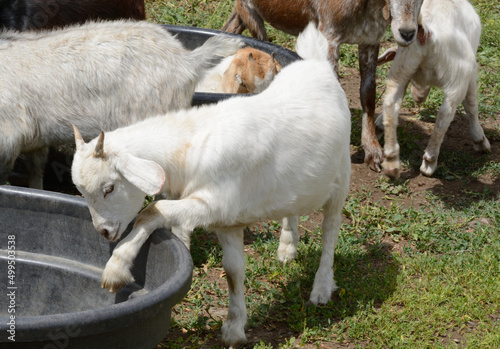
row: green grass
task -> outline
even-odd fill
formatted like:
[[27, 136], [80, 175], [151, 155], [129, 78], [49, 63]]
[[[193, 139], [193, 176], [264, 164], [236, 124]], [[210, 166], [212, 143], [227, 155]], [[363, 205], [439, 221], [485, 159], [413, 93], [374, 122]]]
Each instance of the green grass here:
[[[431, 188], [422, 193], [412, 192], [409, 181], [392, 182], [380, 177], [370, 189], [361, 189], [349, 196], [344, 209], [344, 221], [335, 255], [335, 276], [339, 289], [327, 305], [315, 307], [306, 305], [311, 289], [321, 250], [321, 228], [312, 225], [310, 216], [301, 217], [302, 234], [296, 260], [284, 265], [276, 260], [280, 223], [275, 221], [265, 223], [246, 237], [246, 301], [249, 319], [246, 333], [270, 333], [246, 346], [261, 349], [268, 348], [319, 347], [339, 343], [361, 348], [500, 348], [500, 195], [488, 186], [470, 186], [486, 175], [496, 184], [500, 178], [500, 165], [489, 156], [475, 157], [471, 152], [443, 149], [436, 177], [446, 190], [446, 184], [455, 183], [455, 189], [442, 191]], [[227, 306], [227, 289], [222, 267], [222, 251], [214, 235], [198, 230], [194, 233], [191, 253], [195, 266], [192, 288], [182, 303], [175, 307], [172, 317], [171, 336], [160, 346], [166, 348], [220, 348], [219, 337]], [[500, 102], [500, 4], [495, 0], [473, 0], [473, 4], [482, 18], [483, 30], [478, 56], [480, 117], [483, 121], [499, 118]], [[224, 23], [233, 7], [233, 1], [187, 0], [146, 1], [149, 21], [219, 29]], [[400, 126], [399, 134], [403, 167], [419, 168], [422, 151], [413, 131]], [[442, 92], [433, 89], [426, 103], [418, 107], [407, 97], [404, 103], [416, 119], [432, 120], [442, 102]], [[357, 67], [357, 47], [345, 45], [342, 50], [340, 66]], [[295, 39], [268, 26], [268, 35], [274, 43], [293, 49]], [[359, 110], [353, 110], [353, 144], [358, 146], [361, 133]], [[378, 68], [379, 81], [378, 98], [382, 97], [387, 67]], [[490, 141], [500, 141], [500, 128], [485, 130]]]

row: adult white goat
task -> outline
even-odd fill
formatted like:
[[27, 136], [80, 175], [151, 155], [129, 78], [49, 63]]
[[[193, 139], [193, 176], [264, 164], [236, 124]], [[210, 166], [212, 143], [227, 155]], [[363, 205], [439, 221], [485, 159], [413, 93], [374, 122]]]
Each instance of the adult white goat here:
[[391, 48], [379, 57], [379, 64], [394, 59], [388, 75], [386, 95], [384, 99], [383, 110], [377, 121], [377, 125], [384, 128], [385, 138], [383, 170], [386, 175], [392, 178], [398, 178], [400, 173], [399, 146], [396, 133], [400, 108], [408, 82], [412, 82], [411, 94], [417, 103], [425, 101], [432, 85], [444, 90], [444, 100], [436, 119], [435, 127], [423, 156], [423, 160], [420, 170], [423, 175], [430, 176], [435, 172], [441, 144], [458, 106], [462, 102], [470, 123], [470, 133], [474, 142], [474, 150], [486, 152], [490, 150], [490, 145], [478, 120], [478, 111], [476, 78], [477, 72], [476, 54], [479, 43], [481, 28], [480, 19], [472, 5], [465, 0], [425, 0], [422, 5], [419, 20], [418, 40], [407, 47]]
[[285, 218], [277, 257], [284, 261], [295, 258], [298, 239], [297, 215], [323, 206], [323, 251], [310, 299], [313, 304], [327, 303], [336, 287], [333, 276], [333, 259], [341, 222], [341, 212], [348, 190], [350, 178], [350, 113], [345, 95], [328, 61], [328, 42], [312, 24], [298, 38], [297, 51], [305, 60], [295, 62], [283, 68], [266, 90], [252, 97], [235, 97], [217, 104], [151, 118], [130, 126], [116, 130], [86, 143], [75, 127], [76, 150], [72, 170], [73, 181], [87, 200], [95, 228], [110, 241], [116, 241], [142, 206], [145, 195], [162, 193], [175, 200], [161, 200], [153, 202], [139, 214], [131, 233], [116, 246], [102, 274], [102, 286], [115, 292], [134, 280], [129, 270], [140, 247], [156, 228], [169, 227], [189, 247], [192, 230], [199, 226], [216, 232], [223, 248], [223, 265], [227, 275], [230, 301], [227, 319], [222, 329], [222, 340], [231, 347], [245, 341], [246, 310], [244, 292], [243, 228], [261, 218]]
[[242, 44], [239, 40], [220, 36], [212, 37], [202, 46], [192, 51], [186, 50], [179, 41], [160, 26], [145, 22], [118, 21], [114, 22], [92, 22], [59, 30], [39, 32], [25, 32], [5, 31], [0, 33], [0, 92], [0, 184], [5, 182], [19, 154], [25, 152], [28, 159], [29, 187], [42, 188], [43, 170], [47, 155], [47, 147], [73, 143], [73, 130], [71, 124], [78, 126], [84, 136], [91, 138], [98, 136], [102, 130], [112, 130], [150, 116], [190, 106], [195, 87], [206, 71], [218, 63], [217, 59], [236, 53]]

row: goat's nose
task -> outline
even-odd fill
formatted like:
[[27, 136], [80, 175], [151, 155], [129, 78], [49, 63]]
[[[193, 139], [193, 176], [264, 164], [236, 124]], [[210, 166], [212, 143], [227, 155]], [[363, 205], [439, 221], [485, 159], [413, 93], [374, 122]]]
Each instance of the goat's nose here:
[[413, 39], [416, 33], [416, 30], [414, 29], [399, 29], [400, 34], [402, 38], [408, 42], [411, 42]]
[[107, 229], [103, 228], [98, 232], [107, 239], [109, 239], [109, 231]]

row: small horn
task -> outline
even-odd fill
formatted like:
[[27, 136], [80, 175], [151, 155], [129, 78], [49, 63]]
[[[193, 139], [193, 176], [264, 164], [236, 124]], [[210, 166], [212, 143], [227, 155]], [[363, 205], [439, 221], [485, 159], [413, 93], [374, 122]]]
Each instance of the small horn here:
[[103, 144], [104, 142], [104, 133], [102, 130], [97, 141], [96, 147], [95, 147], [93, 156], [97, 158], [103, 158], [104, 156]]
[[81, 150], [81, 149], [85, 143], [82, 136], [80, 132], [76, 126], [72, 124], [72, 125], [74, 132], [76, 148], [77, 150]]

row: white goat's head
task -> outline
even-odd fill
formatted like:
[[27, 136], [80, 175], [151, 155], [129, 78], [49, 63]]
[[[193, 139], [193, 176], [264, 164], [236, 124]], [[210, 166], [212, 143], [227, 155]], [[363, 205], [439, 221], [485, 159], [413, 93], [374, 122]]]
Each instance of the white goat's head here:
[[146, 195], [154, 195], [161, 191], [165, 181], [165, 172], [156, 162], [139, 158], [120, 149], [104, 150], [104, 132], [99, 137], [89, 142], [85, 143], [78, 129], [74, 126], [76, 149], [72, 167], [72, 180], [78, 189], [86, 199], [92, 218], [94, 226], [98, 232], [110, 241], [115, 241], [119, 239], [124, 231], [142, 207]]
[[423, 0], [386, 0], [387, 4], [384, 10], [384, 17], [387, 19], [391, 19], [391, 29], [394, 37], [398, 45], [403, 46], [408, 46], [414, 41], [417, 35], [419, 16], [421, 7]]

